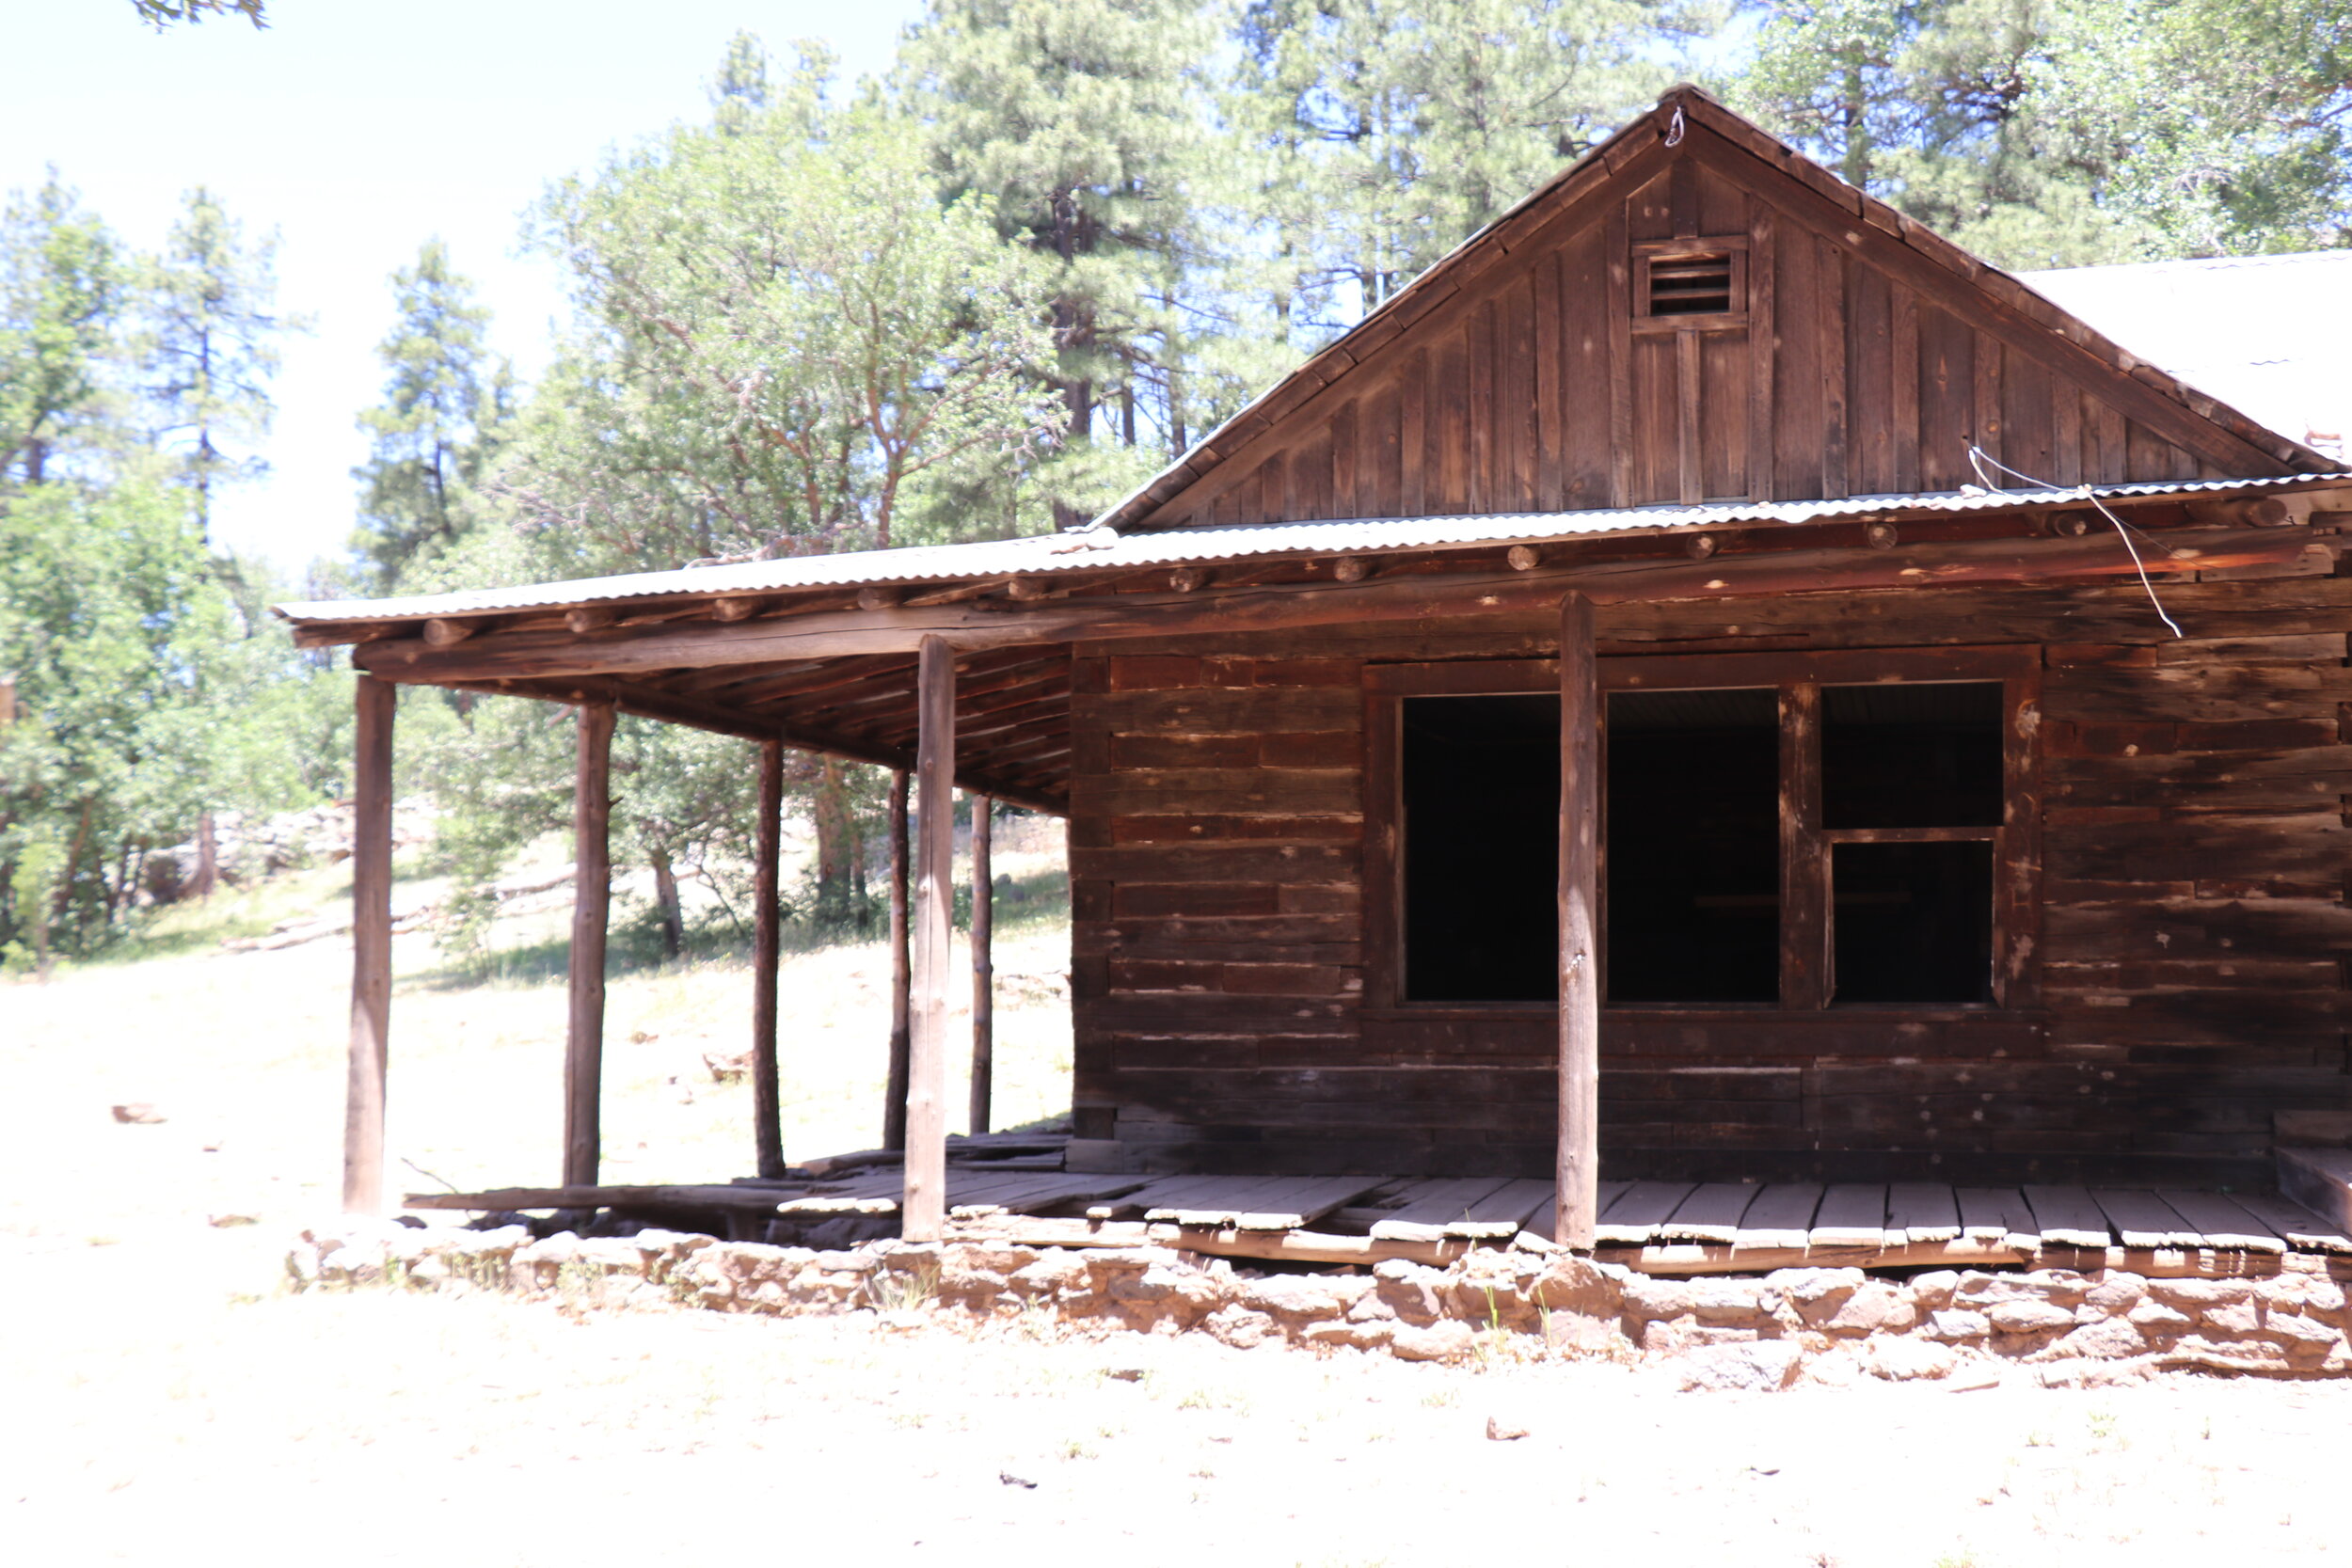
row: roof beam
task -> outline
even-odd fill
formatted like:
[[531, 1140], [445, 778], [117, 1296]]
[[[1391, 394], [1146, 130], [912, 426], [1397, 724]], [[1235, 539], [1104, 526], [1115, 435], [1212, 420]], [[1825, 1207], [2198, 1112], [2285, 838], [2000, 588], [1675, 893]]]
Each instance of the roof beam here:
[[[453, 647], [435, 649], [417, 638], [370, 643], [354, 650], [356, 665], [388, 679], [432, 684], [614, 674], [912, 652], [924, 637], [945, 637], [961, 652], [1048, 643], [1238, 632], [1548, 610], [1571, 588], [1601, 604], [1749, 596], [1817, 591], [2010, 582], [2133, 574], [2138, 565], [2112, 531], [2076, 539], [2016, 538], [1893, 548], [1733, 551], [1702, 562], [1638, 560], [1537, 570], [1412, 575], [1350, 585], [1317, 583], [1207, 589], [1193, 594], [1123, 594], [1028, 604], [997, 601], [622, 629], [583, 638], [543, 632], [487, 633]], [[2165, 530], [2144, 555], [2152, 573], [2282, 563], [2297, 559], [2309, 542], [2302, 530]]]

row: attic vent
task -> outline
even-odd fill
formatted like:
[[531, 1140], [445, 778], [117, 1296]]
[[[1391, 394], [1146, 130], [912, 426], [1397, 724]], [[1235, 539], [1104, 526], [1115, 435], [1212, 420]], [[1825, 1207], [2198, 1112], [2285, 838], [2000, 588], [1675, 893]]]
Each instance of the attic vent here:
[[1727, 254], [1712, 254], [1652, 258], [1649, 270], [1648, 314], [1655, 316], [1725, 314], [1732, 310], [1732, 258]]
[[1745, 312], [1746, 251], [1743, 244], [1702, 241], [1697, 247], [1687, 241], [1637, 249], [1635, 315], [1639, 318], [1702, 325], [1692, 318], [1710, 318], [1728, 326]]

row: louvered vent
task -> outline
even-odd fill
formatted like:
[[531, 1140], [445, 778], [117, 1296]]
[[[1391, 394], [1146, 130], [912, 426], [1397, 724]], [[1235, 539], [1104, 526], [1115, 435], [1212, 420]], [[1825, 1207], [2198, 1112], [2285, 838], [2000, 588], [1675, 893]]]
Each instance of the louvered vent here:
[[1645, 313], [1653, 317], [1728, 314], [1742, 308], [1735, 298], [1734, 262], [1729, 253], [1708, 253], [1649, 257]]

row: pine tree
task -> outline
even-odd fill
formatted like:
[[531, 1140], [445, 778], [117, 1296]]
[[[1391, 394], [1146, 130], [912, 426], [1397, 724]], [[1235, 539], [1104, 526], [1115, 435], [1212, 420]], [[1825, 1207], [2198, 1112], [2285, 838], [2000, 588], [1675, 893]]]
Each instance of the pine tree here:
[[39, 485], [47, 478], [53, 453], [103, 420], [105, 388], [119, 344], [126, 260], [103, 224], [82, 208], [77, 193], [60, 183], [53, 171], [48, 182], [32, 194], [12, 193], [0, 212], [0, 494], [13, 484]]
[[388, 372], [382, 404], [360, 413], [358, 422], [372, 436], [369, 461], [352, 471], [360, 487], [355, 549], [379, 592], [392, 593], [413, 561], [450, 546], [476, 521], [473, 490], [485, 476], [514, 414], [515, 393], [510, 366], [485, 342], [490, 312], [474, 300], [472, 281], [451, 267], [446, 247], [437, 238], [425, 243], [415, 262], [390, 275], [398, 320], [376, 352]]
[[182, 479], [193, 491], [199, 531], [210, 541], [215, 489], [224, 483], [260, 476], [267, 467], [256, 455], [235, 455], [231, 449], [267, 435], [274, 411], [268, 387], [279, 365], [278, 338], [283, 332], [307, 329], [307, 324], [276, 310], [275, 233], [248, 245], [241, 222], [230, 216], [211, 191], [199, 186], [186, 194], [183, 216], [170, 231], [163, 255], [151, 266], [147, 288], [151, 316], [148, 397], [154, 409], [158, 442], [179, 449]]
[[1184, 271], [1197, 243], [1191, 210], [1210, 142], [1199, 76], [1215, 40], [1209, 11], [1199, 0], [935, 0], [901, 47], [900, 86], [907, 103], [924, 121], [947, 196], [974, 195], [989, 204], [1000, 233], [1045, 257], [1053, 275], [1048, 316], [1057, 357], [1052, 380], [1066, 413], [1065, 458], [1050, 504], [1058, 526], [1082, 520], [1181, 445], [1184, 324], [1180, 307]]
[[1252, 0], [1239, 22], [1239, 64], [1225, 97], [1225, 118], [1243, 152], [1242, 180], [1224, 198], [1257, 243], [1237, 242], [1239, 293], [1261, 296], [1278, 337], [1291, 349], [1318, 347], [1615, 129], [1668, 85], [1674, 46], [1712, 27], [1719, 12], [1700, 0]]
[[2343, 124], [2352, 114], [2352, 8], [2337, 0], [1816, 0], [1762, 13], [1753, 59], [1727, 84], [1733, 102], [1865, 188], [1989, 259], [2018, 267], [2333, 246], [2352, 240], [2352, 167]]

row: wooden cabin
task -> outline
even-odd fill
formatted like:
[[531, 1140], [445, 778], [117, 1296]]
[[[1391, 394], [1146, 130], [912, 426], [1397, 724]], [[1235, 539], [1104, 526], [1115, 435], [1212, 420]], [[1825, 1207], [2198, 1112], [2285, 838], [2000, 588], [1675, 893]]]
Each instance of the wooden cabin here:
[[[1073, 898], [1074, 1170], [1556, 1178], [1561, 1241], [1590, 1243], [1602, 1179], [2266, 1186], [2280, 1115], [2349, 1110], [2352, 580], [2339, 573], [2352, 475], [2149, 364], [1685, 87], [1440, 262], [1091, 527], [1044, 538], [782, 561], [411, 599], [284, 606], [305, 644], [356, 644], [362, 800], [351, 1198], [379, 1200], [391, 687], [415, 682], [574, 704], [580, 713], [582, 913], [576, 937], [567, 1181], [593, 1181], [601, 978], [603, 750], [616, 710], [740, 736], [834, 754], [913, 773], [918, 808], [905, 1192], [908, 1234], [938, 1233], [950, 785], [1068, 816]], [[752, 1012], [767, 1055], [762, 1160], [774, 1164], [773, 963]]]

